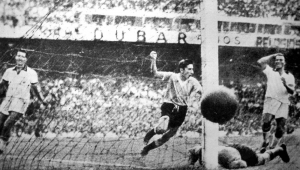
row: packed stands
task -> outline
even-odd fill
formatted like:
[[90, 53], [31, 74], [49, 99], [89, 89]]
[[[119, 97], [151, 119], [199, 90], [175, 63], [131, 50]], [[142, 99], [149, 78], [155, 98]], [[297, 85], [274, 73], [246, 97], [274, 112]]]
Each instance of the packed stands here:
[[[63, 1], [41, 0], [14, 0], [10, 1], [0, 1], [0, 17], [2, 26], [13, 27], [20, 27], [28, 25], [33, 25], [39, 21], [43, 17], [49, 13], [53, 13], [47, 17], [47, 21], [51, 24], [64, 23], [79, 23], [85, 20], [85, 16], [80, 16], [84, 13], [80, 11], [95, 10], [101, 10], [138, 12], [172, 14], [200, 14], [200, 0], [195, 0], [191, 1], [185, 0], [181, 1], [165, 0], [156, 1], [134, 0], [99, 0], [71, 1], [67, 0]], [[283, 20], [296, 21], [300, 21], [300, 5], [298, 0], [219, 0], [218, 5], [219, 15], [228, 16], [258, 18], [278, 18]]]
[[[151, 128], [155, 125], [160, 115], [160, 106], [164, 90], [163, 85], [160, 81], [156, 81], [134, 77], [113, 78], [108, 76], [97, 78], [82, 77], [79, 79], [70, 77], [55, 79], [43, 77], [41, 83], [43, 90], [47, 95], [46, 100], [52, 104], [48, 109], [49, 113], [45, 114], [41, 113], [45, 110], [35, 110], [36, 117], [43, 119], [42, 123], [44, 128], [42, 131], [51, 133], [55, 133], [59, 132], [60, 134], [73, 132], [84, 133], [87, 135], [107, 136], [132, 137], [141, 137]], [[197, 105], [196, 101], [200, 101], [195, 98], [195, 102], [191, 102], [191, 107], [188, 119], [191, 119], [182, 128], [183, 132], [194, 129], [199, 126], [200, 119], [200, 115], [197, 110]]]
[[[146, 78], [134, 77], [88, 76], [83, 76], [79, 78], [65, 77], [55, 78], [44, 76], [41, 79], [42, 88], [46, 96], [47, 100], [50, 104], [46, 110], [39, 108], [39, 103], [35, 103], [36, 108], [30, 113], [35, 115], [27, 121], [32, 122], [32, 128], [37, 130], [38, 136], [51, 137], [57, 136], [66, 137], [87, 137], [128, 138], [139, 138], [144, 136], [146, 132], [154, 126], [160, 115], [160, 106], [164, 90], [165, 83], [158, 80]], [[234, 90], [238, 97], [240, 102], [240, 107], [236, 117], [224, 125], [220, 125], [220, 130], [225, 131], [228, 136], [235, 131], [242, 135], [252, 135], [260, 131], [260, 124], [263, 102], [265, 88], [265, 84], [258, 83], [257, 85], [251, 85], [233, 84], [229, 87]], [[190, 132], [201, 132], [201, 115], [199, 111], [199, 96], [195, 96], [191, 102], [187, 117], [178, 135], [184, 135]], [[25, 133], [34, 134], [34, 129]], [[300, 99], [295, 103], [299, 105]]]

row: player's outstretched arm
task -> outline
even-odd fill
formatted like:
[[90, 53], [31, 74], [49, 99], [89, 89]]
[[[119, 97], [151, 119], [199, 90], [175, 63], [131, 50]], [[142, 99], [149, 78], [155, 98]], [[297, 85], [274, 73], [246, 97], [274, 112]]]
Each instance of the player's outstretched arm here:
[[276, 54], [272, 54], [261, 58], [257, 61], [260, 65], [263, 70], [267, 67], [266, 66], [270, 61], [272, 59], [278, 55], [283, 55], [280, 53], [274, 53]]

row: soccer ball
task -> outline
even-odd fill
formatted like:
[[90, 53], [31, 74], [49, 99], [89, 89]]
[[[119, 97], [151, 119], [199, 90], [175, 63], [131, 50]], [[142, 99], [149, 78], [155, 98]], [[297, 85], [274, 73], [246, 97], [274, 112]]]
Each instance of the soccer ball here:
[[233, 91], [223, 86], [219, 86], [219, 87], [215, 89], [203, 94], [201, 101], [200, 109], [203, 116], [205, 118], [210, 121], [215, 123], [224, 124], [228, 121], [234, 117], [238, 109], [238, 101], [236, 96]]

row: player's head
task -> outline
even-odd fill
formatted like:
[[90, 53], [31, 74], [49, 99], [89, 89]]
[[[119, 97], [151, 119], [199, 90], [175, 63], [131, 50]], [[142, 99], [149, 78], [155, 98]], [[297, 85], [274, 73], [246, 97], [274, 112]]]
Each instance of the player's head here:
[[284, 69], [285, 65], [286, 65], [285, 58], [283, 55], [284, 54], [278, 54], [275, 58], [275, 70]]
[[184, 59], [179, 62], [179, 66], [180, 74], [186, 78], [188, 78], [192, 75], [194, 74], [193, 67], [193, 61], [188, 59]]
[[26, 51], [20, 50], [19, 49], [15, 57], [16, 61], [17, 67], [24, 67], [27, 61], [27, 56]]

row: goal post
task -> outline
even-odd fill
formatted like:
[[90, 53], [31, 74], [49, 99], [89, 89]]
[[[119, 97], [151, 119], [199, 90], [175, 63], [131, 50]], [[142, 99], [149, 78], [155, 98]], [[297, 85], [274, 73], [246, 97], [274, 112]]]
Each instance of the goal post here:
[[[202, 41], [201, 46], [201, 53], [202, 81], [203, 89], [204, 93], [211, 90], [215, 88], [219, 85], [219, 79], [218, 56], [218, 24], [217, 18], [218, 14], [217, 5], [217, 0], [202, 0], [200, 6], [201, 4], [201, 37]], [[202, 154], [202, 160], [205, 168], [210, 170], [218, 168], [218, 139], [219, 125], [208, 120], [207, 121], [204, 117], [202, 125], [203, 126], [202, 143], [203, 147]]]

